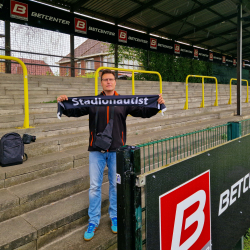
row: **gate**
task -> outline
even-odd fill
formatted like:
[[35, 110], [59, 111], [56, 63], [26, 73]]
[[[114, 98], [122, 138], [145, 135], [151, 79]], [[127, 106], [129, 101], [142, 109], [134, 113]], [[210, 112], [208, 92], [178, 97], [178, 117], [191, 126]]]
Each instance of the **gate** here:
[[[250, 226], [250, 216], [248, 212], [250, 197], [250, 157], [249, 152], [250, 144], [249, 125], [249, 120], [240, 121], [226, 124], [226, 139], [217, 143], [218, 139], [224, 138], [225, 129], [221, 135], [219, 129], [216, 136], [208, 136], [209, 140], [214, 137], [215, 145], [211, 144], [205, 151], [201, 144], [194, 153], [166, 165], [156, 165], [141, 175], [141, 170], [145, 167], [141, 163], [143, 146], [124, 146], [117, 150], [118, 232], [118, 250], [133, 249], [145, 249], [149, 250], [166, 249], [172, 250], [191, 249], [214, 250], [243, 249], [242, 236]], [[158, 155], [154, 151], [153, 156]], [[196, 145], [194, 140], [191, 144]], [[196, 131], [199, 133], [204, 131]]]

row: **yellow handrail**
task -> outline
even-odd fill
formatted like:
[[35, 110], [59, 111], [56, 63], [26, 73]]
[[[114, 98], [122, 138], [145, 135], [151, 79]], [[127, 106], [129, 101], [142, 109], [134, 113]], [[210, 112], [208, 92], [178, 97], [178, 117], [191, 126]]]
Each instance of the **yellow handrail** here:
[[205, 77], [207, 79], [215, 79], [216, 87], [216, 99], [214, 105], [214, 106], [218, 106], [218, 82], [216, 77], [206, 76], [192, 75], [188, 75], [186, 78], [186, 101], [184, 107], [185, 110], [188, 110], [188, 81], [189, 77], [195, 77], [202, 78], [202, 99], [201, 106], [199, 107], [203, 108], [205, 107], [204, 98], [204, 81]]
[[[231, 84], [233, 80], [237, 80], [236, 81], [238, 80], [235, 78], [231, 78], [230, 81], [230, 96], [228, 104], [231, 105], [232, 103], [232, 95]], [[247, 95], [245, 103], [248, 103], [249, 102], [248, 95], [248, 80], [242, 79], [242, 81], [246, 81], [247, 83]]]
[[0, 55], [0, 59], [11, 60], [18, 62], [21, 66], [23, 70], [24, 89], [24, 106], [25, 116], [24, 120], [23, 127], [19, 127], [22, 128], [30, 128], [29, 123], [29, 109], [28, 92], [28, 76], [27, 69], [24, 63], [19, 59], [15, 57], [8, 56], [4, 56]]
[[117, 70], [122, 71], [127, 71], [132, 72], [132, 95], [135, 95], [135, 91], [134, 76], [134, 72], [143, 73], [153, 74], [157, 74], [159, 76], [160, 86], [160, 92], [162, 95], [162, 78], [159, 72], [153, 71], [136, 70], [130, 69], [117, 68], [111, 67], [104, 67], [102, 66], [97, 69], [95, 73], [95, 95], [98, 95], [98, 83], [99, 71], [103, 69]]

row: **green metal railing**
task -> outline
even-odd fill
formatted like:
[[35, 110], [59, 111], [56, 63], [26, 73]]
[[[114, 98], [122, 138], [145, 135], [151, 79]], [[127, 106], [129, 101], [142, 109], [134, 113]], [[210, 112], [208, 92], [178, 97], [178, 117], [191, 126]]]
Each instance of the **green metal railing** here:
[[[184, 134], [163, 139], [142, 144], [136, 145], [141, 148], [141, 166], [144, 170], [144, 173], [156, 168], [169, 164], [172, 162], [182, 159], [202, 151], [213, 147], [222, 144], [228, 140], [228, 124], [225, 124], [213, 127], [210, 127], [205, 129]], [[250, 120], [249, 125], [250, 127]]]
[[[133, 239], [130, 243], [134, 246], [128, 249], [140, 250], [145, 249], [145, 244], [147, 244], [146, 233], [145, 234], [146, 226], [145, 221], [141, 218], [146, 218], [145, 214], [147, 210], [147, 205], [146, 196], [142, 194], [141, 189], [147, 187], [146, 178], [148, 171], [161, 167], [196, 154], [197, 153], [213, 148], [229, 141], [250, 133], [250, 119], [240, 121], [230, 122], [229, 123], [204, 129], [151, 142], [137, 145], [137, 147], [131, 146], [126, 146], [121, 148], [118, 155], [120, 157], [117, 166], [117, 172], [122, 178], [121, 185], [118, 185], [118, 190], [120, 187], [120, 193], [119, 197], [120, 201], [118, 208], [119, 213], [123, 216], [119, 223], [124, 227], [121, 235], [118, 235], [118, 240]], [[118, 249], [126, 250], [128, 248], [120, 247], [124, 245], [120, 240], [120, 246], [118, 243]], [[127, 225], [131, 226], [130, 230], [127, 230]], [[126, 228], [124, 225], [124, 221], [126, 221]], [[124, 207], [120, 205], [124, 203]]]
[[247, 120], [243, 120], [239, 123], [241, 123], [241, 135], [243, 136], [250, 133], [250, 119], [245, 119]]

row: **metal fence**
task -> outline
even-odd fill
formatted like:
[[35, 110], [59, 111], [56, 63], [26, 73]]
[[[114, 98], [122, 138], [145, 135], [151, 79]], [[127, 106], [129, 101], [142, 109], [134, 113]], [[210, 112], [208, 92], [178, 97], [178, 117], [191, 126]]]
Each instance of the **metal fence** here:
[[[141, 148], [141, 162], [143, 174], [144, 173], [151, 170], [171, 163], [190, 156], [207, 149], [214, 147], [223, 143], [233, 138], [228, 138], [228, 128], [231, 123], [225, 124], [213, 127], [209, 127], [205, 129], [167, 138], [146, 143], [137, 145], [137, 147]], [[250, 119], [246, 119], [239, 122], [240, 130], [240, 135], [243, 136], [250, 133]]]
[[[224, 124], [219, 126], [213, 127], [209, 127], [205, 129], [184, 134], [163, 139], [142, 144], [136, 145], [141, 148], [141, 162], [142, 168], [144, 173], [151, 170], [168, 164], [181, 159], [185, 158], [194, 154], [213, 147], [222, 144], [228, 140], [228, 124]], [[248, 128], [250, 131], [250, 121], [248, 120], [249, 125]], [[244, 131], [246, 130], [245, 125], [241, 127], [244, 127]]]
[[[20, 59], [25, 63], [29, 75], [42, 75], [65, 76], [71, 76], [72, 69], [76, 77], [88, 77], [93, 78], [95, 70], [101, 66], [115, 67], [114, 56], [110, 53], [109, 48], [110, 44], [81, 37], [74, 36], [74, 58], [70, 53], [70, 35], [24, 25], [14, 23], [10, 23], [10, 47], [6, 46], [5, 27], [5, 22], [0, 20], [0, 55], [6, 55], [16, 57]], [[143, 68], [135, 61], [130, 61], [126, 60], [119, 63], [119, 67], [134, 69]], [[15, 62], [11, 60], [9, 68], [10, 68], [11, 74], [22, 74], [22, 68]], [[7, 68], [5, 60], [0, 60], [0, 73], [5, 73]], [[73, 60], [74, 67], [71, 67], [71, 61]], [[122, 71], [119, 76], [123, 75]]]
[[[180, 160], [191, 156], [203, 151], [213, 148], [233, 139], [246, 135], [250, 133], [250, 119], [237, 121], [192, 132], [142, 144], [130, 147], [130, 146], [123, 147], [116, 153], [119, 160], [117, 166], [117, 172], [121, 179], [122, 185], [116, 186], [119, 192], [118, 199], [118, 218], [120, 215], [119, 229], [123, 224], [121, 236], [118, 234], [118, 249], [125, 250], [129, 245], [130, 249], [146, 249], [147, 240], [146, 237], [146, 228], [145, 224], [147, 207], [144, 188], [147, 187], [146, 177], [149, 171], [172, 163], [176, 163]], [[128, 239], [132, 238], [131, 242], [124, 242], [124, 237]], [[124, 221], [127, 221], [124, 227]]]

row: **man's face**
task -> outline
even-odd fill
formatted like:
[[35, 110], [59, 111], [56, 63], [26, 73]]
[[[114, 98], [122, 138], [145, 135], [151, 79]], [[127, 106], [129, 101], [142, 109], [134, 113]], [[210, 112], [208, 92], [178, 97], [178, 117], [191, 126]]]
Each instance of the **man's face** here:
[[101, 84], [103, 88], [104, 91], [111, 91], [115, 90], [116, 82], [114, 75], [110, 73], [107, 73], [103, 75], [102, 78]]

